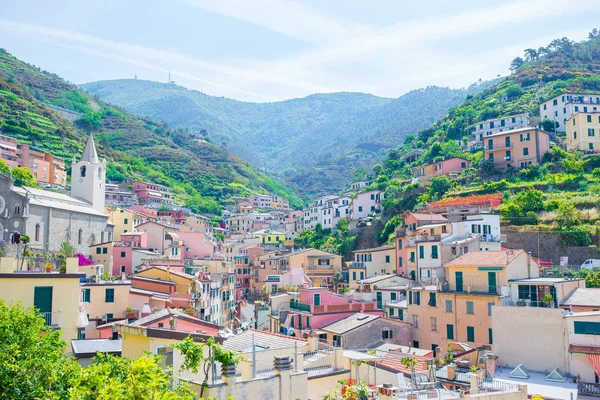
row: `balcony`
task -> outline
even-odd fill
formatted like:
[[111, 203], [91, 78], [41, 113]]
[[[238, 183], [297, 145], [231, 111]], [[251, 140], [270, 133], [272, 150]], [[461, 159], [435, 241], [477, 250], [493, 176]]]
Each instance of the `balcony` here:
[[587, 382], [583, 382], [579, 381], [577, 387], [578, 397], [586, 396], [591, 397], [600, 398], [600, 384], [596, 383]]
[[480, 295], [491, 295], [496, 296], [501, 293], [501, 286], [477, 285], [463, 285], [462, 290], [456, 290], [456, 286], [454, 283], [452, 286], [448, 285], [442, 285], [442, 292], [455, 293], [471, 294]]
[[509, 150], [513, 148], [513, 144], [512, 143], [506, 144], [506, 143], [496, 147], [496, 146], [492, 148], [487, 147], [485, 148], [486, 152], [490, 153], [493, 152], [505, 150]]
[[443, 235], [439, 234], [418, 234], [415, 238], [415, 243], [421, 242], [440, 241]]
[[355, 268], [360, 268], [365, 269], [366, 267], [366, 262], [362, 261], [353, 261], [349, 263], [349, 267], [347, 268], [357, 269]]
[[60, 329], [62, 326], [62, 317], [61, 312], [42, 312], [38, 314], [44, 319], [45, 325], [50, 327], [53, 329]]
[[301, 311], [310, 312], [311, 310], [311, 306], [309, 305], [300, 303], [298, 300], [290, 300], [290, 309], [295, 309]]
[[526, 307], [549, 308], [555, 308], [554, 301], [540, 301], [525, 299], [520, 299], [516, 301], [510, 300], [505, 300], [503, 303], [504, 306], [522, 307]]
[[507, 235], [505, 234], [495, 235], [485, 234], [481, 236], [480, 237], [480, 242], [491, 243], [493, 242], [498, 243], [502, 243], [507, 241]]

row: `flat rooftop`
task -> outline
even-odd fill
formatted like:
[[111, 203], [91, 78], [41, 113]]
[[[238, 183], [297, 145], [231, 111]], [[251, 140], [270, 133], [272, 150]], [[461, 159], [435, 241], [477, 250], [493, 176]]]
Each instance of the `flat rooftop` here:
[[[519, 384], [526, 384], [529, 397], [538, 394], [555, 399], [570, 399], [572, 394], [572, 399], [577, 399], [577, 384], [572, 382], [572, 379], [568, 379], [564, 382], [557, 382], [547, 381], [546, 378], [547, 374], [540, 372], [529, 371], [530, 377], [526, 379], [511, 378], [509, 375], [514, 368], [514, 367], [503, 368], [497, 368], [494, 378], [503, 381]], [[527, 367], [526, 362], [523, 366]]]

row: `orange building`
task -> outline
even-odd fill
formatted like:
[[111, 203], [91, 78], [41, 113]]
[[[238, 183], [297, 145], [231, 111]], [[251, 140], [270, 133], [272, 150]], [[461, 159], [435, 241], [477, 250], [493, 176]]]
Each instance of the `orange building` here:
[[531, 127], [521, 128], [497, 133], [483, 138], [483, 154], [485, 160], [493, 161], [496, 167], [503, 170], [510, 168], [523, 168], [533, 164], [541, 164], [542, 158], [549, 149], [550, 145], [550, 140], [549, 133], [537, 128]]

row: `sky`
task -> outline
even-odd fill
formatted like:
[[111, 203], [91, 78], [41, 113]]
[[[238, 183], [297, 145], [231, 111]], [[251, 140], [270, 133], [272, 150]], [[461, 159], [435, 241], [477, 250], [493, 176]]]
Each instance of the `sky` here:
[[380, 96], [396, 98], [411, 90], [433, 85], [456, 88], [507, 74], [510, 62], [526, 48], [545, 46], [553, 39], [567, 36], [573, 40], [583, 40], [594, 27], [600, 27], [600, 0], [549, 1], [545, 0], [424, 0], [418, 1], [396, 0], [54, 0], [0, 0], [0, 46], [17, 57], [78, 84], [99, 80], [133, 78], [167, 82], [170, 76], [177, 84], [212, 95], [254, 102], [278, 101], [313, 94], [345, 91], [370, 93]]

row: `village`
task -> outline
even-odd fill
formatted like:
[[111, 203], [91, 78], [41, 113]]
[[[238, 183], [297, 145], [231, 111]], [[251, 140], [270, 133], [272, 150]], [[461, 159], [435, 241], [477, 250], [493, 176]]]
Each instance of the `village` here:
[[[345, 192], [316, 198], [305, 210], [292, 210], [287, 198], [272, 194], [255, 194], [230, 204], [221, 216], [199, 215], [180, 205], [166, 185], [135, 181], [129, 189], [106, 181], [107, 160], [100, 160], [91, 134], [80, 158], [72, 160], [69, 196], [64, 161], [40, 150], [21, 145], [9, 137], [0, 137], [3, 158], [10, 167], [28, 166], [42, 188], [17, 187], [9, 175], [0, 176], [0, 219], [4, 249], [0, 261], [0, 298], [35, 307], [50, 328], [60, 330], [69, 352], [85, 367], [100, 352], [136, 359], [145, 352], [159, 354], [174, 378], [202, 388], [203, 377], [182, 369], [183, 356], [172, 346], [188, 337], [201, 342], [213, 338], [225, 349], [241, 353], [242, 361], [236, 366], [213, 363], [204, 396], [244, 398], [254, 392], [271, 399], [319, 399], [340, 385], [344, 391], [353, 386], [378, 399], [465, 398], [526, 399], [537, 393], [549, 400], [600, 394], [600, 288], [586, 288], [586, 280], [551, 272], [557, 265], [521, 248], [507, 248], [498, 208], [504, 200], [502, 192], [440, 200], [402, 216], [403, 222], [387, 245], [354, 250], [350, 256], [298, 245], [296, 238], [307, 230], [334, 229], [344, 220], [351, 231], [370, 227], [383, 209], [384, 191], [374, 189], [368, 180], [354, 182]], [[480, 122], [466, 147], [483, 149], [484, 158], [500, 168], [520, 168], [540, 163], [555, 133], [542, 130], [524, 114]], [[600, 150], [600, 94], [563, 94], [540, 104], [541, 117], [560, 120], [566, 134], [568, 151]], [[467, 159], [451, 158], [413, 169], [413, 183], [426, 186], [433, 176], [456, 176], [470, 165]], [[600, 260], [589, 260], [587, 268], [600, 267]]]

